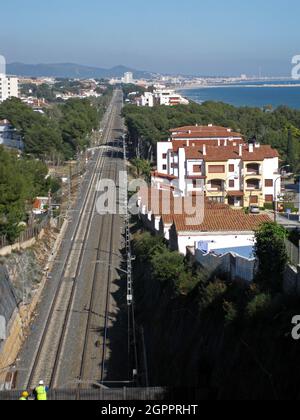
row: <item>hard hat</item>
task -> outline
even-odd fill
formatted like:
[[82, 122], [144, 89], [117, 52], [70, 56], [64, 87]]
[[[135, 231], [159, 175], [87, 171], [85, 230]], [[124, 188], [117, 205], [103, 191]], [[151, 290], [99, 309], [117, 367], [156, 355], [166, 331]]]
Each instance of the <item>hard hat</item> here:
[[42, 379], [39, 383], [39, 385], [44, 385], [44, 381]]
[[26, 391], [22, 393], [22, 397], [27, 398], [29, 397], [29, 393]]

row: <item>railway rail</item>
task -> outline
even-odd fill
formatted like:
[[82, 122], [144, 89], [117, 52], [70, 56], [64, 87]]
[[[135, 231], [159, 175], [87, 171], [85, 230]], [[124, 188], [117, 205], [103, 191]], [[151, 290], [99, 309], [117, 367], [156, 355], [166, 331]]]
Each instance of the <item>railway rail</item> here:
[[[97, 182], [101, 177], [103, 173], [105, 162], [105, 153], [104, 148], [101, 148], [98, 153], [89, 185], [84, 198], [84, 204], [80, 212], [75, 228], [71, 247], [63, 263], [62, 273], [54, 296], [37, 351], [34, 357], [34, 361], [30, 369], [26, 387], [30, 389], [37, 385], [38, 381], [42, 378], [51, 388], [55, 387], [60, 365], [61, 358], [74, 300], [76, 293], [78, 275], [80, 271], [86, 243], [91, 227], [94, 214], [97, 197], [97, 193], [94, 189]], [[112, 130], [114, 121], [117, 111], [113, 108], [107, 120], [107, 124], [103, 138], [103, 144], [106, 145]], [[95, 287], [97, 274], [97, 266], [95, 270], [91, 295], [90, 307], [92, 310], [93, 304], [93, 292]], [[86, 358], [87, 346], [84, 350], [82, 360], [82, 374], [84, 377], [84, 366]], [[86, 347], [87, 345], [91, 319], [91, 314], [89, 317], [86, 333]], [[114, 219], [111, 215], [111, 237], [114, 228], [113, 223]], [[111, 275], [109, 270], [108, 281], [110, 282]], [[109, 299], [109, 291], [107, 295]]]

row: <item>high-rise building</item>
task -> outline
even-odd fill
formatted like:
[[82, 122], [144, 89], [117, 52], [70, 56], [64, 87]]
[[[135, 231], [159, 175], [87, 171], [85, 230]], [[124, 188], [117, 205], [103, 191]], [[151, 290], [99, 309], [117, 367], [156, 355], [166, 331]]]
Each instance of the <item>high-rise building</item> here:
[[19, 97], [19, 82], [17, 77], [6, 76], [5, 74], [0, 74], [0, 102], [2, 102], [12, 97]]
[[124, 76], [123, 80], [125, 84], [132, 84], [134, 80], [133, 77], [133, 73], [131, 72], [126, 72], [124, 75]]

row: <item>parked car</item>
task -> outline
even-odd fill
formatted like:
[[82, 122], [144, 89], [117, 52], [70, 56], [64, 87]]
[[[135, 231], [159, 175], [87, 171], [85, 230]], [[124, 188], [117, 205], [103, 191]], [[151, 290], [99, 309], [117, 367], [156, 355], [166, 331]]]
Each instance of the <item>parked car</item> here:
[[250, 208], [250, 213], [253, 214], [260, 214], [260, 210], [259, 206], [254, 206], [253, 204]]

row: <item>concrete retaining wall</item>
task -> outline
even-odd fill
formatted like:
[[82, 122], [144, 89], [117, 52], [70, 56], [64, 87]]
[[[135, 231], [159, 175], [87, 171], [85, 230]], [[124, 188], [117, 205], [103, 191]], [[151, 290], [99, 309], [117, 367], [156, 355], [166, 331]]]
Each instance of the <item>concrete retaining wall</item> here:
[[254, 278], [255, 272], [255, 260], [248, 260], [239, 256], [229, 253], [225, 255], [221, 256], [217, 256], [213, 254], [204, 254], [201, 250], [196, 250], [195, 255], [196, 261], [200, 263], [208, 272], [217, 274], [221, 274], [227, 276], [231, 281], [238, 280], [242, 280], [248, 282], [252, 282]]
[[9, 256], [12, 252], [16, 252], [30, 248], [35, 245], [35, 243], [43, 237], [45, 232], [44, 229], [43, 229], [38, 236], [24, 242], [19, 242], [14, 244], [0, 249], [0, 256], [3, 257]]
[[296, 295], [300, 296], [300, 266], [296, 267], [292, 265], [288, 265], [286, 268], [284, 275], [284, 283], [283, 288], [284, 286], [284, 292], [289, 295]]

